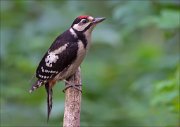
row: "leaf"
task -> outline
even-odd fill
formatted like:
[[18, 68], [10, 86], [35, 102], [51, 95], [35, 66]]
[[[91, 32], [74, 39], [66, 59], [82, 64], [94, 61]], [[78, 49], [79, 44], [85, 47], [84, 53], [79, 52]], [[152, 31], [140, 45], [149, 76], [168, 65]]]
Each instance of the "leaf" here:
[[180, 26], [180, 11], [173, 10], [169, 10], [165, 9], [161, 11], [159, 16], [149, 16], [141, 21], [139, 22], [139, 26], [148, 26], [153, 24], [157, 26], [158, 28], [165, 29], [172, 29], [179, 28]]
[[156, 23], [159, 28], [169, 29], [178, 28], [180, 27], [180, 13], [179, 11], [171, 10], [162, 10], [161, 12], [161, 16], [157, 19]]

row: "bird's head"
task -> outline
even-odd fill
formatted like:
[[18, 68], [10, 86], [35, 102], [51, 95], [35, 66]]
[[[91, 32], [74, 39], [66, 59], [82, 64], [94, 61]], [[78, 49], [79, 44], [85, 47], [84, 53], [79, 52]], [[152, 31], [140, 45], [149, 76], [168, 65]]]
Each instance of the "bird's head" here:
[[71, 26], [71, 28], [72, 28], [77, 31], [80, 32], [84, 32], [82, 33], [87, 32], [92, 32], [93, 29], [96, 25], [106, 19], [103, 17], [99, 18], [95, 18], [91, 16], [84, 15], [82, 16], [78, 16], [74, 21]]

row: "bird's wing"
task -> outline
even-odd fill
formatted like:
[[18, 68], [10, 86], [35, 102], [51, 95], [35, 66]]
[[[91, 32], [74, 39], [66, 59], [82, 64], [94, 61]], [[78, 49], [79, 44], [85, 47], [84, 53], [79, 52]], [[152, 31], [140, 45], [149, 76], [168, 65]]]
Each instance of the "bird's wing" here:
[[39, 79], [44, 80], [48, 80], [53, 78], [59, 73], [62, 71], [68, 66], [76, 59], [77, 55], [78, 48], [78, 44], [76, 43], [77, 39], [77, 38], [74, 37], [69, 30], [68, 30], [64, 32], [64, 33], [57, 37], [50, 47], [48, 51], [44, 56], [40, 62], [38, 67], [36, 71], [36, 77]]
[[[44, 80], [48, 80], [53, 78], [59, 73], [62, 71], [76, 59], [77, 55], [78, 48], [78, 44], [74, 42], [63, 42], [61, 43], [63, 44], [58, 47], [54, 48], [54, 50], [49, 50], [44, 56], [39, 64], [39, 65], [36, 71], [36, 77], [39, 79]], [[51, 47], [54, 46], [53, 44]], [[54, 44], [56, 44], [55, 42]]]

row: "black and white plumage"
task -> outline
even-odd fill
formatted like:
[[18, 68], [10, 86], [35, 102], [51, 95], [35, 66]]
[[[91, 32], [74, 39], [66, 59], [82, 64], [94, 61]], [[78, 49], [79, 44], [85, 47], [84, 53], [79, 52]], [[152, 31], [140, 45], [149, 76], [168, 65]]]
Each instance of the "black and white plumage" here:
[[37, 89], [38, 88], [44, 84], [47, 92], [48, 114], [48, 120], [52, 107], [52, 88], [55, 83], [60, 80], [65, 80], [69, 77], [74, 74], [82, 62], [90, 45], [91, 33], [93, 29], [96, 25], [97, 24], [104, 20], [106, 18], [94, 18], [91, 16], [80, 16], [75, 19], [70, 28], [63, 33], [59, 36], [57, 37], [43, 57], [38, 66], [36, 72], [37, 81], [33, 84], [31, 90], [30, 88], [30, 93]]

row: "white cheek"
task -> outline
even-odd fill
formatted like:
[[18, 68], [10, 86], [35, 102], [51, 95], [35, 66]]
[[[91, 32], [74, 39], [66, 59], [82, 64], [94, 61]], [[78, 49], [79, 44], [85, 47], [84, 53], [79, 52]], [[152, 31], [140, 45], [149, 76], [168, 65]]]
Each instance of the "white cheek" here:
[[87, 23], [83, 25], [75, 24], [73, 27], [74, 29], [78, 31], [82, 31], [91, 23]]

